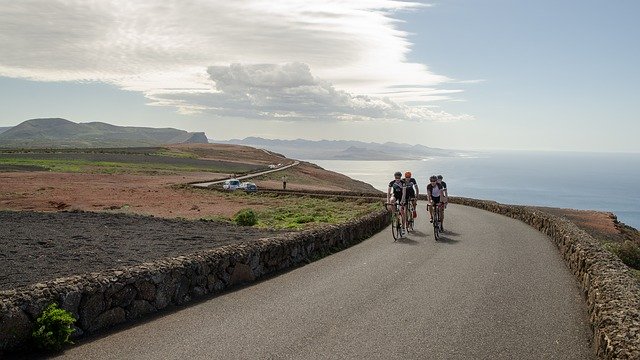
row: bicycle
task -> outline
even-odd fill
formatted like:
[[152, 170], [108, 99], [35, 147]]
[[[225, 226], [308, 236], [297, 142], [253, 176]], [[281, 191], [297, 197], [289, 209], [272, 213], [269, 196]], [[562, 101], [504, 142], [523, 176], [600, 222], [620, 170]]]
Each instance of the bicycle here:
[[413, 214], [415, 210], [415, 208], [410, 198], [409, 200], [406, 208], [407, 226], [407, 231], [413, 231], [414, 229], [414, 219]]
[[434, 229], [434, 233], [435, 241], [438, 241], [440, 237], [440, 233], [444, 232], [443, 231], [441, 219], [441, 212], [444, 211], [444, 204], [443, 202], [439, 202], [434, 209], [433, 225]]
[[[395, 207], [395, 211], [391, 211], [391, 227], [392, 235], [395, 242], [402, 237], [402, 221], [400, 213], [400, 205], [397, 203], [395, 203]], [[385, 203], [385, 208], [387, 204], [388, 205], [394, 205], [394, 204], [390, 203]]]

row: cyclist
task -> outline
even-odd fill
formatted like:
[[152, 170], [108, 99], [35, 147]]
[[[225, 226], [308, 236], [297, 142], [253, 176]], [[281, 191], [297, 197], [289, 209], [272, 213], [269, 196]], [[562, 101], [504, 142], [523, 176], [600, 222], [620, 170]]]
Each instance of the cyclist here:
[[[446, 182], [443, 181], [443, 176], [441, 175], [437, 175], [437, 183], [441, 184], [442, 186], [443, 193], [446, 199], [447, 198], [448, 198], [447, 186]], [[445, 198], [444, 200], [445, 204], [447, 202]]]
[[407, 217], [411, 216], [415, 218], [415, 211], [417, 204], [417, 198], [419, 194], [419, 189], [416, 180], [412, 177], [412, 173], [410, 171], [406, 171], [404, 175], [406, 177], [404, 178], [406, 185], [406, 193], [407, 201], [409, 201], [413, 204], [414, 214], [407, 214]]
[[403, 234], [406, 228], [406, 218], [404, 209], [404, 205], [406, 201], [406, 184], [404, 179], [402, 179], [402, 173], [398, 171], [394, 173], [394, 179], [389, 183], [387, 197], [387, 204], [391, 204], [389, 210], [395, 212], [397, 202], [400, 206], [400, 212]]
[[[431, 217], [430, 222], [433, 222], [433, 210], [437, 205], [440, 201], [440, 197], [442, 192], [442, 185], [437, 182], [437, 176], [433, 175], [429, 178], [430, 182], [427, 186], [428, 208]], [[442, 212], [440, 212], [439, 215], [442, 216]]]
[[[447, 185], [445, 181], [443, 181], [443, 176], [441, 175], [437, 175], [437, 183], [441, 185], [442, 185], [442, 193], [441, 200], [444, 204], [444, 208], [446, 209], [448, 202], [448, 196]], [[444, 212], [443, 210], [440, 217], [441, 221], [441, 226], [443, 230], [443, 228]]]

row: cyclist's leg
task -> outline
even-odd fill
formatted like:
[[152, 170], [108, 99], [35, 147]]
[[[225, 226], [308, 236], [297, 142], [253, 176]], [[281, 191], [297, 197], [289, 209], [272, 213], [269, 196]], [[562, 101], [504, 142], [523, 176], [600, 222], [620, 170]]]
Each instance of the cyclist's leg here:
[[433, 214], [434, 216], [433, 210], [434, 206], [433, 204], [431, 205], [427, 205], [428, 210], [430, 215], [430, 222], [433, 222]]
[[407, 217], [406, 204], [404, 203], [400, 203], [400, 207], [402, 222], [402, 226], [405, 230], [407, 227]]
[[[415, 211], [417, 211], [417, 197], [413, 197], [412, 199], [413, 209]], [[412, 215], [413, 217], [413, 214]]]
[[391, 196], [387, 205], [388, 210], [395, 213], [396, 211], [396, 200], [394, 196]]
[[416, 196], [412, 197], [410, 201], [411, 201], [411, 217], [412, 219], [416, 217], [414, 216], [413, 216], [416, 212], [416, 207], [417, 203], [416, 200]]

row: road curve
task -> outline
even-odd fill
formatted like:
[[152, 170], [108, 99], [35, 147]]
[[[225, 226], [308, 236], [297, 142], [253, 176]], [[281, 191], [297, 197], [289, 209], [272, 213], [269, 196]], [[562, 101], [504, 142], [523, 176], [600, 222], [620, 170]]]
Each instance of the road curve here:
[[[293, 163], [286, 165], [273, 169], [262, 171], [257, 173], [253, 173], [237, 177], [235, 179], [242, 180], [249, 179], [255, 177], [287, 169], [291, 167], [296, 166], [301, 162], [296, 159]], [[197, 183], [192, 183], [191, 186], [202, 188], [206, 188], [212, 185], [221, 184], [228, 179], [218, 180], [209, 182]]]
[[586, 307], [576, 283], [549, 239], [523, 223], [503, 216], [460, 205], [450, 205], [447, 211], [447, 232], [442, 242], [435, 242], [421, 202], [416, 231], [401, 241], [394, 243], [389, 229], [349, 249], [267, 280], [225, 294], [107, 336], [82, 343], [57, 357], [61, 359], [337, 359], [593, 359]]

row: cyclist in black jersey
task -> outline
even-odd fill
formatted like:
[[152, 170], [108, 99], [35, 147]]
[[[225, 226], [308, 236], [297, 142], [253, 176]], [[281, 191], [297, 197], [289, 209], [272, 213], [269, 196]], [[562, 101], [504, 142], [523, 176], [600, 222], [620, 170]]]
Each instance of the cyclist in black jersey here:
[[[412, 173], [410, 171], [406, 171], [404, 175], [405, 177], [404, 179], [406, 183], [406, 193], [407, 201], [412, 201], [414, 212], [417, 208], [417, 198], [419, 194], [419, 189], [416, 180], [412, 177]], [[407, 216], [415, 216], [412, 214], [407, 214]]]
[[[427, 186], [427, 195], [429, 203], [428, 204], [428, 208], [431, 218], [430, 222], [433, 222], [433, 210], [441, 200], [441, 194], [443, 189], [442, 185], [437, 182], [437, 178], [434, 174], [430, 178], [430, 182]], [[440, 215], [443, 216], [442, 212]]]
[[[437, 183], [441, 185], [442, 187], [441, 196], [441, 200], [444, 204], [444, 208], [446, 209], [447, 208], [448, 200], [448, 196], [447, 185], [445, 181], [443, 181], [443, 176], [441, 175], [437, 175]], [[443, 224], [444, 218], [444, 211], [442, 211], [441, 216], [441, 223]], [[443, 225], [442, 226], [443, 229]]]
[[402, 221], [403, 233], [406, 231], [406, 218], [405, 213], [406, 193], [406, 183], [404, 179], [402, 179], [402, 172], [395, 172], [394, 179], [389, 184], [387, 195], [387, 203], [390, 204], [390, 211], [396, 211], [396, 203], [400, 205], [400, 213]]
[[443, 193], [445, 197], [444, 201], [445, 203], [447, 202], [445, 199], [448, 198], [447, 184], [443, 180], [443, 176], [441, 175], [437, 175], [437, 183], [442, 185], [443, 191]]

